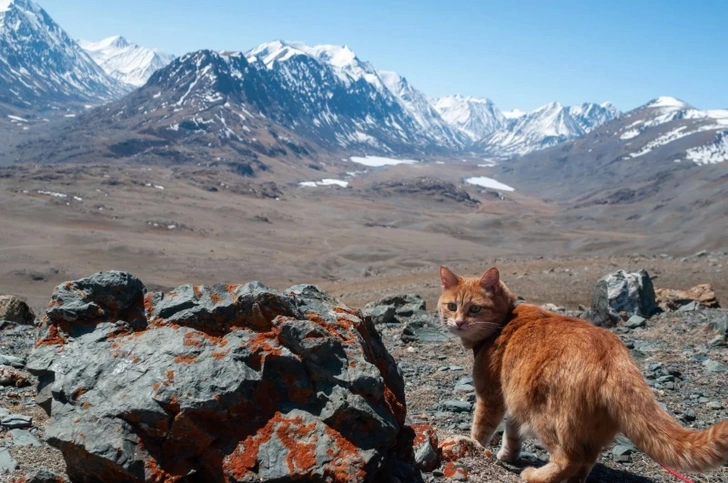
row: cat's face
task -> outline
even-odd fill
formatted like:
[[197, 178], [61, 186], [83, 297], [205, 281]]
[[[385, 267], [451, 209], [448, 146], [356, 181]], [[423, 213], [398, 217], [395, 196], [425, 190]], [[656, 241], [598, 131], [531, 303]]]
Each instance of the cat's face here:
[[485, 339], [501, 328], [504, 315], [504, 305], [499, 293], [500, 288], [498, 271], [493, 267], [480, 278], [464, 278], [456, 275], [445, 267], [441, 267], [440, 273], [443, 291], [438, 303], [438, 308], [441, 318], [450, 332], [465, 340], [472, 341], [477, 341]]

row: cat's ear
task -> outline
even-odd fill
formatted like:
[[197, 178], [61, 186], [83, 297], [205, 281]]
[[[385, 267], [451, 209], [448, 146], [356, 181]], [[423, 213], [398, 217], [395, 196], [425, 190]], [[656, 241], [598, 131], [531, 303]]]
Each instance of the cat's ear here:
[[447, 290], [459, 284], [460, 278], [450, 270], [443, 266], [441, 266], [440, 271], [441, 285], [443, 290]]
[[482, 275], [479, 281], [480, 285], [488, 291], [497, 294], [500, 288], [499, 279], [499, 273], [498, 268], [492, 267]]

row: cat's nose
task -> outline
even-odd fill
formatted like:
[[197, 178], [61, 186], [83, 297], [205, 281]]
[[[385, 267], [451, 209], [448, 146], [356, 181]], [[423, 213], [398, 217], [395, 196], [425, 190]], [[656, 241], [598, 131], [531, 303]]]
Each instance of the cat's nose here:
[[456, 318], [455, 323], [458, 328], [460, 328], [467, 323], [466, 322], [464, 319], [457, 319]]

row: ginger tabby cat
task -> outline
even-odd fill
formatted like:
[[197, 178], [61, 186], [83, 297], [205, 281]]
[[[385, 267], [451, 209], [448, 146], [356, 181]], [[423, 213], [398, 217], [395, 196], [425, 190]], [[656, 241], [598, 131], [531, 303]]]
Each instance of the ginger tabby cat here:
[[505, 434], [497, 458], [513, 463], [519, 456], [522, 436], [536, 436], [550, 453], [550, 462], [541, 468], [526, 467], [521, 474], [522, 480], [529, 483], [585, 482], [602, 449], [612, 441], [618, 432], [624, 433], [633, 443], [657, 462], [685, 471], [703, 471], [720, 466], [728, 460], [728, 422], [721, 422], [703, 431], [685, 429], [659, 406], [626, 348], [617, 336], [586, 321], [549, 312], [528, 304], [516, 304], [516, 298], [499, 278], [499, 271], [493, 267], [479, 278], [463, 278], [441, 266], [440, 274], [443, 291], [438, 303], [440, 315], [450, 331], [461, 338], [464, 347], [474, 351], [473, 379], [477, 397], [471, 436], [483, 445], [488, 444], [501, 420], [507, 415]]

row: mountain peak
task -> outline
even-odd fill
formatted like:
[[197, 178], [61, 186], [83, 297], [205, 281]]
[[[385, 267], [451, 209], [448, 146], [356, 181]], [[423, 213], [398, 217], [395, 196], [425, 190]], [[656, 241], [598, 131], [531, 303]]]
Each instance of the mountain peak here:
[[479, 140], [503, 127], [505, 122], [505, 117], [490, 99], [458, 95], [452, 95], [433, 100], [433, 106], [445, 121], [465, 134], [473, 141]]
[[346, 45], [340, 46], [326, 44], [310, 46], [302, 42], [292, 41], [275, 40], [260, 45], [249, 51], [245, 56], [255, 57], [262, 61], [269, 69], [273, 63], [285, 61], [296, 55], [306, 55], [335, 68], [343, 69], [357, 62], [356, 54]]
[[652, 108], [675, 108], [680, 109], [689, 108], [690, 105], [674, 97], [668, 96], [661, 96], [655, 99], [654, 99], [648, 103], [645, 107]]
[[109, 37], [96, 42], [83, 40], [79, 40], [78, 43], [81, 48], [87, 51], [97, 51], [110, 48], [122, 48], [129, 47], [131, 45], [122, 35], [118, 35]]
[[144, 84], [155, 71], [169, 63], [174, 57], [154, 49], [143, 47], [130, 42], [122, 36], [118, 35], [95, 42], [86, 41], [82, 40], [78, 42], [79, 46], [88, 53], [95, 62], [109, 75], [126, 84], [138, 87]]
[[9, 10], [14, 7], [14, 6], [25, 10], [38, 11], [40, 10], [40, 6], [31, 0], [0, 0], [0, 13], [5, 12]]
[[4, 87], [0, 93], [0, 101], [26, 108], [37, 103], [45, 108], [55, 105], [63, 105], [104, 101], [123, 95], [126, 91], [122, 85], [104, 73], [102, 69], [90, 59], [57, 23], [36, 3], [31, 0], [0, 0], [0, 59], [0, 82]]

